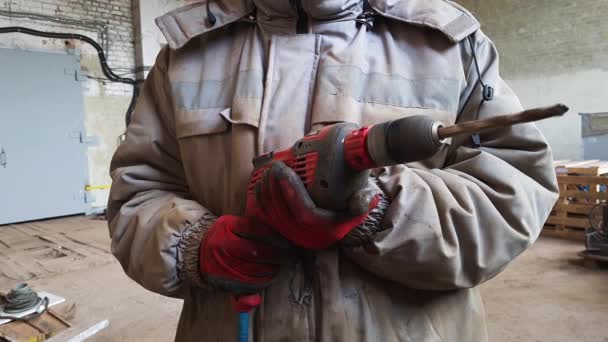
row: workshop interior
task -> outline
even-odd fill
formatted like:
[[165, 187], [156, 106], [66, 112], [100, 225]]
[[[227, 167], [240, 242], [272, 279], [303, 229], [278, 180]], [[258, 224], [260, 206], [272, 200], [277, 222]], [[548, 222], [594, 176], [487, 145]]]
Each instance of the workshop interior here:
[[608, 1], [438, 0], [0, 0], [0, 341], [595, 341], [608, 342], [608, 72]]

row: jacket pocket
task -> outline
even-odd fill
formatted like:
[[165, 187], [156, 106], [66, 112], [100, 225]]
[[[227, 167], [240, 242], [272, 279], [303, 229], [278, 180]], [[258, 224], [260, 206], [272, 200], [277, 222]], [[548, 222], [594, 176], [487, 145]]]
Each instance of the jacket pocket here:
[[220, 134], [228, 131], [233, 124], [245, 124], [257, 128], [259, 124], [259, 112], [255, 111], [243, 111], [234, 116], [232, 108], [226, 108], [222, 110], [217, 108], [189, 110], [181, 109], [176, 113], [176, 134], [178, 139], [186, 138], [201, 135], [205, 135]]
[[355, 65], [327, 65], [321, 68], [315, 91], [316, 97], [313, 106], [312, 124], [346, 121], [357, 123], [361, 125], [370, 125], [407, 116], [418, 115], [428, 115], [447, 124], [453, 124], [460, 99], [461, 80], [447, 75], [420, 77], [407, 70], [403, 70], [403, 74], [374, 72]]

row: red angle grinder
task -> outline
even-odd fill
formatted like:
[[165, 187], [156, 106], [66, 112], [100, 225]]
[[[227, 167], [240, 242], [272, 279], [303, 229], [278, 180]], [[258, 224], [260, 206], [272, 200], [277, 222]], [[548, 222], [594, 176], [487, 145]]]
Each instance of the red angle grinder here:
[[360, 127], [353, 123], [339, 123], [327, 126], [300, 139], [290, 148], [284, 150], [269, 152], [253, 159], [254, 169], [248, 189], [252, 191], [261, 178], [264, 172], [275, 161], [282, 161], [299, 175], [315, 203], [321, 208], [338, 211], [346, 209], [349, 197], [356, 191], [366, 185], [371, 169], [378, 167], [394, 165], [424, 160], [432, 157], [442, 148], [447, 138], [463, 134], [470, 134], [493, 128], [505, 127], [520, 123], [536, 121], [566, 113], [569, 109], [564, 105], [558, 104], [550, 107], [530, 109], [516, 114], [498, 116], [487, 119], [471, 121], [449, 126], [424, 115], [410, 116], [366, 127]]

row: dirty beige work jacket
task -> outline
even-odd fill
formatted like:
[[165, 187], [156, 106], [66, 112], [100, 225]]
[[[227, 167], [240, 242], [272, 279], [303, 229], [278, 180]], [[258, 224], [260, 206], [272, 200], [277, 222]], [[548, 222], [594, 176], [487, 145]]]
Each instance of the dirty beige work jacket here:
[[[498, 56], [493, 44], [479, 29], [478, 21], [453, 2], [436, 0], [308, 0], [300, 1], [242, 0], [212, 0], [208, 9], [205, 2], [189, 5], [156, 20], [170, 45], [160, 55], [144, 86], [124, 143], [118, 148], [110, 168], [113, 182], [108, 211], [112, 250], [128, 275], [149, 290], [185, 300], [176, 337], [178, 341], [235, 341], [237, 332], [237, 316], [230, 306], [229, 293], [208, 287], [198, 272], [198, 249], [202, 235], [218, 215], [243, 213], [252, 157], [265, 152], [288, 147], [308, 132], [325, 124], [346, 121], [367, 125], [416, 114], [427, 114], [448, 124], [522, 110], [517, 97], [499, 76]], [[558, 195], [549, 147], [534, 124], [524, 124], [449, 141], [435, 158], [416, 163], [380, 168], [374, 172], [391, 204], [385, 213], [381, 231], [368, 246], [350, 249], [335, 247], [316, 252], [313, 268], [297, 264], [282, 271], [278, 280], [263, 293], [263, 304], [252, 314], [252, 336], [257, 341], [486, 341], [483, 306], [476, 286], [496, 275], [537, 238], [539, 231]], [[494, 89], [494, 99], [482, 102], [482, 83]]]

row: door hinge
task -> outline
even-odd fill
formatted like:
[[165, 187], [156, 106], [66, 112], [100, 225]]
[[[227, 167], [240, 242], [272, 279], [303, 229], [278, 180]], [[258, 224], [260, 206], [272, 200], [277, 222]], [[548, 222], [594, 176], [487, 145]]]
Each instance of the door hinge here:
[[83, 199], [85, 204], [90, 204], [95, 202], [96, 198], [94, 194], [88, 191], [84, 191], [83, 195], [84, 193]]
[[66, 68], [65, 67], [64, 72], [65, 75], [73, 77], [75, 81], [79, 82], [82, 81], [86, 81], [87, 79], [86, 75], [85, 75], [79, 70]]
[[91, 147], [99, 145], [99, 138], [96, 136], [89, 136], [84, 133], [85, 132], [79, 131], [74, 131], [69, 134], [70, 138], [76, 139], [82, 144], [84, 144]]
[[82, 144], [86, 144], [88, 146], [95, 146], [99, 145], [99, 138], [96, 136], [89, 136], [82, 134], [81, 133], [80, 141]]
[[0, 152], [0, 166], [1, 166], [6, 169], [7, 161], [6, 153], [3, 147], [2, 150]]

